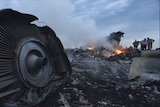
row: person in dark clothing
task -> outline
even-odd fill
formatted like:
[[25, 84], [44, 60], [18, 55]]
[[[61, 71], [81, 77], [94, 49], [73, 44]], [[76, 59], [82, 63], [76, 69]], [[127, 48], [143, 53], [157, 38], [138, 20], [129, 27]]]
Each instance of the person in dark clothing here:
[[150, 50], [152, 49], [152, 45], [155, 40], [154, 39], [150, 39], [148, 36], [147, 41], [147, 49]]
[[139, 41], [135, 40], [133, 43], [134, 49], [138, 49], [139, 43]]

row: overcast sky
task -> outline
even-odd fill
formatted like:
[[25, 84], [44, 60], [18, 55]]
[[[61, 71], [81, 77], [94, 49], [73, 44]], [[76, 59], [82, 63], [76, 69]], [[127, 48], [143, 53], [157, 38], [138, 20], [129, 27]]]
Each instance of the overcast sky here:
[[121, 31], [125, 33], [120, 44], [124, 47], [128, 46], [128, 47], [132, 45], [132, 43], [135, 39], [140, 40], [145, 39], [143, 38], [149, 37], [155, 39], [154, 48], [160, 47], [160, 23], [159, 19], [160, 13], [160, 5], [159, 0], [1, 0], [0, 9], [9, 8], [22, 12], [32, 14], [38, 17], [40, 19], [35, 23], [41, 26], [48, 25], [54, 30], [62, 42], [65, 48], [70, 48], [79, 47], [85, 44], [95, 42], [100, 39], [105, 39], [103, 38], [113, 32]]

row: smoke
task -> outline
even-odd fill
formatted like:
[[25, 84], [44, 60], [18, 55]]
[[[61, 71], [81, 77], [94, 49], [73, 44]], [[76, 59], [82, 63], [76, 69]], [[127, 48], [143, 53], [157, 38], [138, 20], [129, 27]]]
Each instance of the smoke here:
[[55, 31], [57, 35], [60, 39], [65, 48], [73, 48], [82, 46], [90, 44], [98, 45], [98, 46], [102, 45], [106, 47], [110, 47], [110, 45], [106, 42], [104, 36], [109, 33], [107, 33], [104, 31], [100, 30], [96, 27], [96, 23], [93, 19], [89, 18], [87, 20], [80, 16], [75, 16], [74, 14], [75, 10], [75, 6], [68, 0], [53, 0], [39, 1], [41, 0], [35, 1], [24, 1], [15, 0], [11, 1], [3, 1], [0, 5], [1, 9], [6, 8], [11, 8], [20, 12], [32, 14], [38, 17], [40, 19], [37, 21], [33, 23], [35, 23], [40, 26], [48, 25], [49, 26]]
[[[159, 22], [158, 13], [159, 7], [156, 2], [147, 1], [143, 2], [136, 1], [132, 3], [134, 1], [129, 1], [125, 0], [125, 7], [123, 2], [119, 3], [119, 1], [111, 2], [107, 0], [100, 1], [82, 0], [1, 0], [0, 9], [9, 8], [17, 10], [24, 13], [29, 13], [37, 16], [40, 19], [36, 23], [39, 25], [47, 25], [51, 27], [56, 33], [62, 42], [65, 48], [72, 48], [79, 47], [86, 44], [96, 42], [98, 39], [108, 35], [113, 32], [121, 30], [126, 34], [121, 43], [125, 47], [131, 46], [134, 39], [141, 40], [141, 38], [150, 37], [156, 40], [152, 47], [159, 47], [159, 34]], [[114, 6], [116, 2], [117, 2], [118, 6]], [[80, 9], [79, 14], [76, 9]], [[138, 3], [140, 5], [131, 5]], [[79, 2], [82, 2], [80, 6]], [[156, 11], [150, 11], [154, 9]], [[74, 1], [75, 4], [71, 3]], [[109, 5], [110, 9], [107, 8]], [[151, 27], [147, 25], [153, 26]]]

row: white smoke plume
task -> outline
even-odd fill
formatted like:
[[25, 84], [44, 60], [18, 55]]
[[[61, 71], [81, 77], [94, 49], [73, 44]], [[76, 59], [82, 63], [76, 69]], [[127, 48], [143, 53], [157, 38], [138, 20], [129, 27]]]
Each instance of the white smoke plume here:
[[[25, 1], [13, 0], [11, 1], [3, 1], [0, 5], [1, 9], [7, 8], [11, 8], [20, 12], [32, 14], [38, 17], [39, 19], [36, 23], [39, 25], [47, 25], [51, 27], [56, 33], [57, 35], [60, 39], [65, 48], [73, 48], [82, 46], [90, 44], [98, 45], [98, 46], [102, 45], [108, 48], [110, 48], [110, 46], [106, 41], [104, 37], [105, 36], [108, 34], [108, 36], [110, 32], [103, 31], [98, 29], [96, 26], [95, 21], [92, 19], [90, 19], [84, 20], [84, 18], [79, 16], [74, 16], [75, 8], [75, 6], [70, 2], [72, 1], [66, 0], [61, 1], [59, 0], [53, 0], [39, 1], [41, 0], [35, 1]], [[6, 3], [8, 3], [7, 7], [4, 7], [5, 2]]]

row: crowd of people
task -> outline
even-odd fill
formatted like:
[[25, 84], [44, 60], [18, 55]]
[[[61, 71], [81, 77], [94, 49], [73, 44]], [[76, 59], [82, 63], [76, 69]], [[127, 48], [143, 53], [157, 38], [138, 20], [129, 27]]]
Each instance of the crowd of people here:
[[141, 46], [141, 50], [151, 50], [152, 49], [152, 45], [155, 40], [148, 37], [147, 39], [145, 38], [141, 41], [137, 41], [136, 39], [133, 43], [134, 49], [138, 49], [139, 43]]

